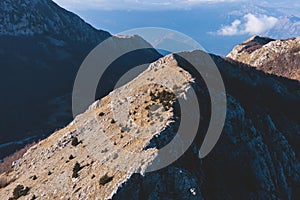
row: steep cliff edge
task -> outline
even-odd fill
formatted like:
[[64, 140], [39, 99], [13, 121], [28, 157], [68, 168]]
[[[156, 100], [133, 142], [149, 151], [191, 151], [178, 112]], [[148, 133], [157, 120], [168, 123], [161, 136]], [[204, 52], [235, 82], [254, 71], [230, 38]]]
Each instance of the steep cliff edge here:
[[[2, 180], [7, 180], [8, 185], [0, 190], [0, 199], [7, 199], [14, 196], [14, 190], [19, 189], [23, 195], [19, 198], [29, 199], [33, 197], [40, 199], [181, 199], [294, 199], [300, 195], [300, 175], [299, 150], [300, 140], [299, 113], [300, 87], [298, 82], [271, 75], [231, 60], [212, 55], [223, 77], [227, 93], [227, 113], [225, 125], [219, 142], [208, 156], [200, 161], [198, 154], [210, 115], [210, 101], [204, 84], [187, 61], [181, 57], [201, 61], [201, 51], [195, 51], [169, 55], [150, 65], [148, 69], [135, 79], [97, 102], [65, 128], [53, 134], [33, 147], [18, 161], [14, 163], [14, 170], [8, 174], [1, 175]], [[145, 173], [145, 171], [158, 156], [157, 151], [174, 137], [180, 118], [175, 92], [183, 99], [193, 88], [199, 97], [201, 110], [200, 125], [196, 138], [182, 157], [171, 165], [158, 171]], [[194, 117], [194, 112], [191, 108], [190, 117]], [[171, 156], [179, 152], [171, 152]]]
[[227, 57], [238, 61], [252, 66], [269, 73], [300, 81], [300, 37], [290, 39], [282, 40], [277, 40], [256, 36], [255, 36], [241, 44], [236, 46], [227, 56]]

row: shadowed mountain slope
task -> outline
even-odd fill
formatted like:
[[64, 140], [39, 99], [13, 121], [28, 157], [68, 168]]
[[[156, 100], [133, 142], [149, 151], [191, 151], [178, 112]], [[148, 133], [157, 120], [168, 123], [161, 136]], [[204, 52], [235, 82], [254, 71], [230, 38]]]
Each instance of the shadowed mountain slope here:
[[0, 80], [1, 100], [0, 109], [5, 117], [1, 117], [0, 128], [0, 159], [33, 140], [37, 140], [47, 136], [56, 129], [64, 126], [72, 120], [71, 105], [71, 94], [78, 69], [89, 52], [101, 42], [112, 36], [112, 43], [107, 50], [112, 52], [123, 46], [137, 45], [149, 46], [149, 50], [142, 50], [125, 55], [114, 62], [112, 68], [116, 69], [107, 73], [106, 78], [100, 83], [104, 86], [97, 94], [97, 99], [106, 95], [113, 89], [113, 78], [117, 78], [119, 72], [126, 71], [135, 66], [157, 60], [161, 56], [145, 41], [137, 36], [119, 38], [101, 30], [97, 30], [76, 15], [60, 7], [51, 0], [2, 0], [0, 4], [0, 63], [1, 69]]
[[[300, 170], [299, 155], [300, 133], [298, 108], [300, 97], [300, 89], [299, 82], [268, 74], [238, 62], [212, 55], [223, 77], [227, 93], [227, 108], [226, 121], [220, 140], [210, 154], [205, 159], [199, 159], [198, 153], [207, 129], [210, 116], [210, 100], [204, 82], [186, 59], [196, 61], [200, 64], [204, 54], [200, 51], [195, 51], [168, 55], [152, 64], [139, 76], [124, 86], [115, 90], [107, 96], [96, 102], [86, 111], [65, 128], [56, 132], [30, 149], [23, 158], [14, 163], [14, 170], [8, 174], [2, 174], [1, 178], [7, 180], [8, 185], [0, 190], [0, 199], [12, 197], [14, 189], [20, 184], [24, 186], [26, 198], [36, 197], [40, 199], [127, 199], [187, 199], [295, 199], [300, 195]], [[200, 126], [196, 137], [186, 152], [173, 164], [159, 171], [144, 173], [158, 157], [158, 151], [173, 139], [180, 123], [181, 114], [178, 110], [180, 100], [189, 99], [192, 89], [196, 92], [201, 107]], [[187, 112], [190, 120], [198, 117], [192, 103]], [[174, 148], [169, 155], [171, 157], [182, 153], [180, 149]], [[178, 146], [184, 146], [185, 140], [179, 140]]]

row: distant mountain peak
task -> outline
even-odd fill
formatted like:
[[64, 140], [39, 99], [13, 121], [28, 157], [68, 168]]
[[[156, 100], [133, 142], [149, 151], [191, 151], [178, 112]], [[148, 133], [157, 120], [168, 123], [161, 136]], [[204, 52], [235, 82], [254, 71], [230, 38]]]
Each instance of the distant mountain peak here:
[[275, 40], [267, 37], [263, 37], [256, 35], [254, 36], [253, 36], [241, 44], [245, 44], [246, 45], [252, 43], [256, 43], [260, 45], [264, 45], [272, 41], [273, 41]]
[[288, 78], [293, 79], [300, 80], [300, 37], [283, 40], [276, 40], [269, 38], [257, 36], [253, 36], [248, 40], [237, 46], [227, 55], [227, 57], [238, 61], [252, 66], [269, 73]]

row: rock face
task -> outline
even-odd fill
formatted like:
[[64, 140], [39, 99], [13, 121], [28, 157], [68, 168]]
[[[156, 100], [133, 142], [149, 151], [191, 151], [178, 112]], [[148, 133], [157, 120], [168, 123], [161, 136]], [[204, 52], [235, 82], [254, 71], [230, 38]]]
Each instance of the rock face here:
[[265, 38], [257, 36], [255, 36], [241, 44], [235, 47], [227, 56], [227, 57], [252, 66], [257, 68], [266, 72], [285, 77], [291, 79], [300, 80], [300, 37], [284, 40], [274, 40], [269, 38]]
[[[111, 35], [107, 32], [97, 30], [85, 22], [76, 15], [60, 7], [50, 0], [3, 0], [0, 4], [0, 16], [1, 20], [0, 31], [0, 35], [21, 36], [46, 35], [53, 36], [60, 36], [73, 41], [84, 42], [92, 44], [96, 44]], [[57, 45], [63, 45], [64, 41], [56, 41]], [[54, 38], [52, 42], [56, 42]]]
[[[201, 51], [195, 51], [169, 55], [150, 65], [148, 69], [129, 83], [114, 91], [104, 98], [96, 102], [84, 113], [75, 118], [72, 123], [31, 148], [20, 160], [14, 163], [14, 170], [8, 174], [2, 174], [0, 178], [7, 181], [8, 185], [0, 190], [0, 199], [7, 199], [13, 196], [13, 191], [19, 185], [23, 185], [24, 200], [34, 197], [38, 199], [160, 199], [295, 199], [300, 196], [300, 171], [299, 154], [300, 136], [299, 117], [300, 86], [298, 82], [268, 74], [238, 62], [212, 55], [223, 77], [227, 93], [227, 113], [225, 125], [220, 140], [208, 157], [200, 160], [198, 154], [210, 117], [210, 102], [206, 87], [187, 61], [181, 57], [201, 60]], [[190, 148], [174, 163], [158, 171], [145, 173], [158, 156], [158, 150], [173, 139], [181, 116], [178, 112], [178, 99], [186, 97], [191, 89], [195, 90], [199, 98], [201, 113], [198, 133]], [[189, 116], [195, 116], [192, 109]], [[171, 152], [171, 156], [179, 152]], [[173, 94], [177, 94], [177, 100]]]
[[[2, 95], [0, 108], [6, 117], [0, 121], [0, 159], [22, 147], [24, 143], [46, 137], [58, 127], [62, 127], [72, 121], [71, 106], [71, 94], [78, 69], [86, 56], [97, 45], [111, 36], [113, 41], [108, 51], [112, 51], [116, 48], [121, 48], [123, 44], [127, 46], [141, 44], [150, 45], [138, 36], [123, 38], [112, 36], [108, 32], [95, 29], [74, 14], [60, 7], [50, 0], [2, 0], [0, 4], [0, 64], [1, 68], [0, 81], [0, 87]], [[106, 77], [108, 79], [117, 72], [127, 70], [134, 66], [155, 61], [161, 56], [154, 50], [146, 50], [133, 53], [122, 57], [113, 64], [118, 70], [109, 72]], [[106, 95], [114, 88], [110, 80], [103, 80], [102, 85], [106, 86], [97, 95], [97, 99]]]

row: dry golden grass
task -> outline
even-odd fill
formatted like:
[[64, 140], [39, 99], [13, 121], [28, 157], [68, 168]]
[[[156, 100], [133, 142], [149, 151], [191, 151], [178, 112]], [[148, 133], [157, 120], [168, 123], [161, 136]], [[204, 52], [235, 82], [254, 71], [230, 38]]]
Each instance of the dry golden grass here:
[[[27, 145], [26, 146], [12, 154], [4, 158], [2, 163], [0, 163], [0, 174], [4, 173], [8, 173], [11, 172], [12, 168], [12, 163], [17, 160], [21, 158], [29, 148], [33, 146], [36, 143], [32, 143]], [[1, 182], [4, 180], [0, 180], [0, 189], [1, 187]]]

